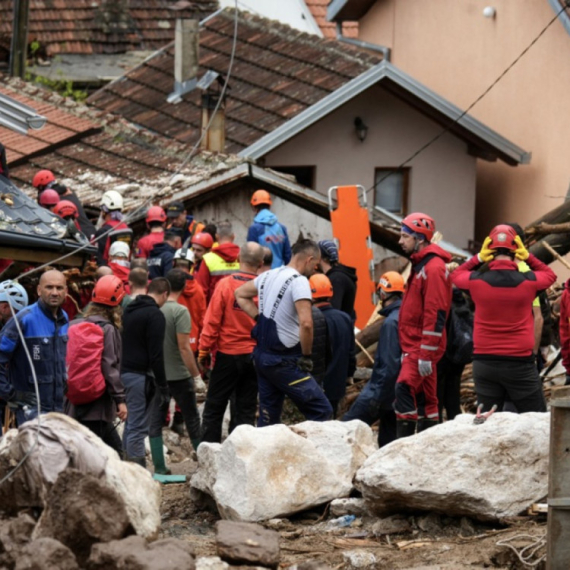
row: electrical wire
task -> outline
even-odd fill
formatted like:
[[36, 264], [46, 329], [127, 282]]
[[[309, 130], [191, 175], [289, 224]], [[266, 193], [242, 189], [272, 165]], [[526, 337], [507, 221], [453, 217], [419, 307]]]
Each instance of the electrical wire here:
[[[127, 224], [145, 210], [148, 204], [162, 196], [167, 188], [171, 185], [174, 179], [187, 165], [191, 161], [195, 154], [194, 154], [208, 132], [219, 109], [224, 99], [231, 75], [234, 63], [237, 44], [238, 20], [238, 0], [235, 0], [233, 37], [228, 70], [216, 105], [205, 128], [202, 132], [199, 138], [180, 165], [176, 169], [169, 179], [167, 186], [160, 191], [149, 197], [140, 205], [135, 209], [130, 212], [123, 218], [122, 222]], [[19, 276], [19, 279], [23, 278], [42, 270], [72, 256], [94, 244], [114, 231], [114, 226], [89, 242], [83, 244], [79, 247], [55, 259], [41, 265], [26, 272]]]
[[[497, 541], [495, 545], [506, 547], [513, 551], [523, 565], [528, 568], [534, 568], [546, 559], [546, 553], [533, 560], [532, 559], [542, 548], [546, 547], [547, 543], [546, 533], [540, 535], [520, 534]], [[509, 542], [522, 539], [532, 541], [531, 543], [519, 549], [518, 549]]]
[[[14, 475], [22, 466], [39, 444], [39, 438], [41, 426], [41, 400], [38, 381], [36, 371], [18, 319], [15, 311], [10, 300], [10, 296], [7, 295], [9, 305], [16, 328], [30, 367], [34, 384], [35, 392], [37, 403], [37, 421], [36, 436], [34, 442], [22, 458], [10, 472], [0, 480], [0, 486]], [[11, 281], [0, 283], [0, 293], [5, 292]]]
[[567, 0], [564, 0], [564, 5], [531, 42], [499, 76], [484, 90], [482, 94], [478, 97], [455, 119], [445, 128], [422, 146], [396, 168], [388, 173], [366, 190], [367, 194], [378, 186], [388, 178], [398, 172], [411, 161], [437, 141], [444, 135], [464, 117], [485, 97], [538, 41], [550, 27], [570, 5]]

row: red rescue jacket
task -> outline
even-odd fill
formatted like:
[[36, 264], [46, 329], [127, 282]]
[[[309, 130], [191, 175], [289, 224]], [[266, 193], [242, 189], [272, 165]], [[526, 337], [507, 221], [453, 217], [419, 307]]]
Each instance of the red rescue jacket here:
[[137, 243], [136, 254], [136, 258], [148, 258], [155, 244], [162, 243], [164, 240], [164, 231], [159, 232], [153, 232], [146, 235], [140, 238]]
[[204, 323], [204, 317], [206, 313], [206, 301], [204, 293], [202, 289], [198, 284], [193, 277], [186, 281], [185, 288], [178, 299], [178, 303], [186, 307], [190, 313], [191, 321], [190, 345], [193, 352], [197, 352], [199, 340]]
[[565, 367], [567, 374], [570, 374], [570, 278], [565, 284], [563, 293], [560, 302], [560, 315], [559, 326], [562, 360], [563, 366]]
[[451, 261], [451, 256], [436, 244], [431, 244], [419, 252], [415, 253], [411, 257], [412, 269], [399, 313], [399, 336], [402, 352], [418, 359], [437, 362], [446, 350], [446, 321], [450, 309], [452, 293], [451, 282], [446, 264]]
[[509, 260], [494, 260], [489, 263], [489, 270], [485, 272], [476, 271], [481, 264], [477, 255], [459, 267], [452, 273], [453, 284], [459, 288], [469, 292], [476, 306], [474, 317], [474, 357], [483, 356], [518, 358], [528, 358], [532, 356], [535, 342], [534, 335], [534, 319], [532, 305], [537, 293], [548, 288], [556, 279], [555, 273], [531, 253], [527, 261], [531, 272], [520, 272], [516, 262]]

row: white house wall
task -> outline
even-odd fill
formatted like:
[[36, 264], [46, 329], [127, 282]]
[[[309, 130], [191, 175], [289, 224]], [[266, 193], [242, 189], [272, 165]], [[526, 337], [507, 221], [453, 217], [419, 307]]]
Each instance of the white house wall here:
[[[441, 131], [442, 127], [377, 85], [362, 94], [264, 157], [266, 167], [316, 165], [315, 190], [325, 194], [330, 186], [359, 183], [368, 189], [373, 185], [375, 167], [397, 167], [423, 145]], [[467, 154], [466, 144], [454, 136], [446, 134], [411, 162], [408, 202], [408, 212], [423, 211], [434, 216], [446, 240], [464, 249], [474, 236], [476, 158]], [[355, 134], [354, 121], [359, 116], [369, 128], [365, 142], [360, 142]], [[373, 199], [373, 193], [369, 192], [369, 204]]]

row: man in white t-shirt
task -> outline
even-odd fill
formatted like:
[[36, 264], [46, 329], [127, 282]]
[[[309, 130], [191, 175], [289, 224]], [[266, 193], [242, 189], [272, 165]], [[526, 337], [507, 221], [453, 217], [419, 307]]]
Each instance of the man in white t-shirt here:
[[[311, 351], [313, 338], [313, 326], [311, 308], [311, 289], [307, 278], [313, 274], [320, 259], [320, 249], [313, 240], [302, 240], [292, 247], [292, 259], [288, 265], [265, 272], [253, 280], [236, 289], [235, 296], [239, 306], [257, 322], [251, 334], [258, 342], [253, 354], [258, 380], [260, 407], [258, 427], [279, 423], [285, 395], [289, 396], [308, 420], [325, 421], [332, 417], [332, 407], [311, 373], [313, 366]], [[254, 297], [258, 297], [259, 310], [254, 301]]]

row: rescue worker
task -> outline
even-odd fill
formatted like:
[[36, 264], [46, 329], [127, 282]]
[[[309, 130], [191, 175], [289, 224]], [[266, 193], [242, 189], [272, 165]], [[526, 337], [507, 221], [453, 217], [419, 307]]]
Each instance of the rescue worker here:
[[370, 425], [380, 420], [378, 436], [379, 447], [385, 446], [396, 439], [396, 416], [393, 405], [395, 398], [395, 388], [401, 365], [401, 351], [398, 330], [399, 313], [405, 288], [405, 283], [403, 278], [399, 273], [391, 271], [383, 274], [378, 282], [378, 290], [382, 306], [379, 313], [384, 319], [380, 331], [371, 377], [347, 413], [343, 416], [342, 421], [360, 420]]
[[112, 244], [109, 250], [109, 259], [108, 266], [114, 275], [121, 279], [124, 286], [128, 288], [128, 282], [130, 271], [130, 250], [127, 244], [124, 242], [117, 241]]
[[270, 211], [272, 201], [268, 192], [264, 190], [256, 190], [252, 196], [251, 201], [251, 205], [256, 214], [254, 218], [254, 223], [250, 226], [247, 236], [247, 241], [255, 242], [265, 247], [271, 249], [273, 255], [272, 268], [276, 268], [288, 264], [291, 258], [291, 247], [288, 236], [286, 227], [278, 222], [277, 216]]
[[[422, 213], [412, 213], [402, 220], [401, 231], [399, 243], [405, 254], [409, 255], [412, 266], [399, 314], [399, 336], [403, 359], [395, 390], [396, 396], [397, 438], [413, 435], [417, 429], [422, 431], [438, 423], [437, 377], [436, 366], [446, 349], [446, 332], [445, 327], [451, 303], [451, 283], [446, 265], [451, 261], [451, 256], [436, 244], [430, 243], [435, 231], [435, 221], [429, 216]], [[416, 394], [423, 392], [425, 399], [425, 416], [418, 421]]]
[[[18, 425], [37, 416], [37, 407], [36, 388], [39, 392], [42, 413], [63, 411], [63, 401], [66, 378], [66, 346], [68, 323], [67, 314], [61, 308], [67, 293], [66, 277], [58, 270], [49, 270], [41, 275], [37, 289], [38, 301], [19, 312], [16, 317], [25, 341], [20, 338], [15, 319], [11, 319], [3, 328], [0, 343], [0, 397], [15, 411]], [[27, 345], [32, 361], [31, 366], [23, 343]]]
[[255, 343], [250, 334], [256, 322], [237, 305], [234, 293], [238, 287], [255, 279], [263, 261], [263, 249], [258, 243], [248, 242], [240, 249], [240, 262], [238, 271], [220, 281], [213, 295], [206, 314], [205, 325], [200, 338], [199, 363], [205, 368], [209, 368], [211, 353], [216, 348], [215, 363], [210, 376], [202, 422], [202, 441], [221, 443], [223, 417], [230, 398], [235, 391], [235, 406], [232, 412], [232, 426], [244, 424], [254, 425], [257, 406], [257, 379], [253, 362], [253, 351]]
[[329, 279], [332, 285], [334, 293], [331, 303], [332, 307], [342, 311], [348, 315], [354, 324], [356, 319], [356, 315], [354, 307], [357, 289], [357, 280], [356, 269], [339, 263], [338, 249], [333, 240], [323, 240], [319, 242], [321, 254], [321, 259], [320, 266], [323, 272]]
[[206, 312], [206, 299], [203, 291], [196, 281], [191, 273], [193, 265], [194, 255], [193, 250], [186, 248], [182, 248], [176, 251], [174, 259], [174, 268], [182, 270], [186, 275], [186, 282], [183, 290], [178, 298], [178, 302], [187, 308], [191, 316], [192, 328], [190, 336], [190, 343], [193, 353], [198, 354], [200, 336], [204, 325], [204, 319]]
[[147, 260], [149, 271], [149, 276], [152, 280], [157, 277], [165, 277], [168, 272], [173, 268], [173, 262], [176, 251], [181, 248], [182, 243], [179, 233], [171, 230], [167, 230], [164, 235], [164, 241], [154, 245]]
[[[174, 269], [168, 272], [166, 279], [170, 285], [170, 293], [166, 302], [161, 308], [166, 324], [163, 347], [166, 378], [169, 392], [179, 407], [184, 418], [190, 439], [195, 451], [200, 443], [200, 417], [196, 403], [196, 391], [201, 391], [205, 389], [194, 355], [190, 347], [189, 338], [192, 326], [188, 310], [177, 302], [186, 282], [186, 274], [181, 269]], [[149, 435], [152, 458], [156, 473], [169, 474], [170, 470], [166, 467], [164, 457], [162, 431], [170, 403], [156, 396], [152, 404]]]
[[140, 295], [128, 305], [123, 315], [121, 379], [126, 390], [126, 401], [128, 414], [123, 435], [123, 445], [126, 459], [146, 467], [144, 438], [149, 434], [149, 406], [156, 392], [161, 400], [161, 404], [169, 402], [170, 398], [165, 371], [163, 345], [165, 336], [166, 320], [160, 309], [166, 302], [170, 294], [170, 286], [166, 278], [156, 278], [149, 284], [148, 294]]
[[204, 230], [204, 224], [198, 222], [190, 215], [188, 215], [183, 203], [179, 201], [173, 201], [166, 207], [166, 213], [168, 220], [166, 227], [167, 230], [172, 229], [178, 230], [182, 243], [185, 243], [196, 234]]
[[98, 251], [98, 265], [107, 265], [110, 246], [117, 241], [125, 242], [130, 250], [133, 243], [133, 234], [132, 229], [123, 221], [123, 199], [120, 193], [111, 189], [103, 194], [100, 205], [100, 216], [96, 236]]
[[[292, 251], [293, 257], [288, 265], [264, 273], [238, 288], [235, 293], [236, 300], [242, 309], [257, 322], [251, 334], [257, 343], [254, 353], [254, 359], [258, 380], [260, 411], [258, 421], [258, 427], [279, 423], [285, 394], [289, 397], [308, 420], [325, 421], [332, 417], [332, 408], [326, 397], [311, 374], [313, 366], [311, 352], [313, 332], [311, 313], [311, 290], [308, 279], [315, 271], [320, 258], [320, 249], [314, 241], [304, 239], [294, 245]], [[254, 300], [257, 295], [259, 299], [259, 311]]]
[[209, 303], [217, 284], [222, 278], [239, 270], [239, 263], [238, 259], [239, 251], [239, 246], [233, 243], [235, 238], [230, 222], [223, 222], [218, 225], [218, 230], [217, 237], [218, 245], [209, 252], [204, 255], [199, 269], [195, 274], [196, 280], [202, 288], [205, 294], [207, 303]]
[[84, 242], [88, 241], [86, 236], [82, 232], [78, 221], [79, 213], [74, 203], [68, 200], [60, 200], [53, 208], [53, 213], [61, 217], [67, 224], [67, 232], [66, 237], [75, 238], [77, 241]]
[[128, 278], [128, 283], [130, 292], [129, 296], [133, 302], [139, 295], [146, 295], [147, 291], [148, 283], [148, 272], [146, 269], [139, 267], [131, 268]]
[[325, 394], [333, 408], [333, 420], [336, 416], [339, 402], [344, 397], [348, 378], [352, 377], [356, 369], [356, 358], [354, 330], [350, 317], [341, 311], [333, 308], [330, 302], [333, 296], [333, 288], [328, 277], [322, 274], [316, 274], [310, 277], [310, 283], [313, 301], [325, 318], [327, 329], [327, 339], [330, 350], [330, 357], [328, 361], [323, 385]]
[[64, 185], [57, 182], [54, 174], [49, 170], [44, 169], [37, 172], [33, 177], [32, 184], [40, 193], [46, 189], [51, 189], [57, 192], [60, 198], [70, 201], [76, 206], [78, 213], [78, 220], [79, 226], [83, 234], [91, 241], [96, 232], [95, 228], [87, 216], [81, 202], [75, 193], [69, 188]]
[[194, 265], [192, 273], [195, 274], [199, 271], [204, 255], [210, 251], [214, 243], [214, 238], [209, 233], [201, 232], [194, 235], [191, 240], [191, 248], [194, 254]]
[[[114, 424], [117, 416], [124, 422], [127, 417], [125, 390], [120, 377], [122, 344], [121, 335], [122, 322], [120, 305], [125, 294], [121, 280], [111, 274], [98, 280], [94, 287], [91, 301], [82, 316], [70, 323], [67, 360], [68, 372], [68, 388], [65, 412], [97, 435], [122, 457], [122, 443]], [[74, 382], [84, 390], [95, 381], [99, 374], [104, 390], [99, 397], [85, 401], [76, 401], [72, 396], [72, 387]], [[96, 352], [92, 343], [94, 337], [90, 335], [89, 344], [83, 341], [89, 330], [86, 326], [95, 325], [97, 332], [102, 331], [101, 345]], [[89, 351], [93, 352], [93, 359], [88, 359]]]
[[53, 212], [53, 208], [57, 205], [60, 200], [59, 194], [55, 190], [47, 189], [38, 194], [38, 202], [42, 207], [47, 209]]
[[[473, 372], [478, 403], [483, 405], [483, 412], [488, 412], [496, 405], [498, 409], [502, 408], [507, 395], [519, 413], [546, 411], [546, 404], [533, 353], [535, 343], [532, 304], [538, 293], [546, 289], [556, 281], [556, 275], [549, 267], [527, 251], [515, 230], [510, 225], [499, 225], [493, 228], [484, 242], [480, 252], [455, 270], [452, 274], [452, 281], [458, 288], [469, 292], [475, 305], [474, 330]], [[531, 272], [520, 272], [515, 260], [526, 261], [531, 268]], [[488, 271], [478, 271], [482, 263], [488, 263]]]
[[152, 249], [155, 245], [164, 241], [164, 234], [167, 217], [163, 208], [159, 206], [151, 206], [147, 212], [145, 220], [149, 231], [149, 233], [138, 240], [136, 255], [137, 258], [148, 258]]

